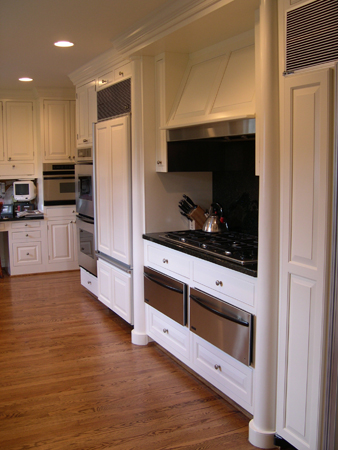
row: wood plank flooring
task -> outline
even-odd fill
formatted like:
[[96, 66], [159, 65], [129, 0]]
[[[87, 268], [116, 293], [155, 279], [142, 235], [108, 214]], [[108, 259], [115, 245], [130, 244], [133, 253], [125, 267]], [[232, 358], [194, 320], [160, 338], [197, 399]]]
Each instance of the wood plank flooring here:
[[80, 283], [79, 272], [73, 272], [2, 278], [0, 282], [0, 450], [100, 450], [104, 449], [125, 450], [183, 450], [224, 449], [251, 450], [255, 448], [248, 443], [248, 418], [175, 362], [154, 343], [144, 346], [132, 345], [130, 335], [131, 327], [87, 293]]

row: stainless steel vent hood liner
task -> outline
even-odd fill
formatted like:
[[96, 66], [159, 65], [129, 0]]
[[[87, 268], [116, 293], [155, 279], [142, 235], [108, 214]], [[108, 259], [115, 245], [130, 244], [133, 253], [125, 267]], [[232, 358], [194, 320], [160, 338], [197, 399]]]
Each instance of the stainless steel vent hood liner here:
[[240, 119], [218, 122], [200, 124], [198, 125], [171, 129], [167, 129], [167, 142], [184, 141], [207, 139], [224, 138], [225, 141], [234, 139], [239, 140], [244, 139], [254, 138], [255, 134], [255, 118], [246, 119]]

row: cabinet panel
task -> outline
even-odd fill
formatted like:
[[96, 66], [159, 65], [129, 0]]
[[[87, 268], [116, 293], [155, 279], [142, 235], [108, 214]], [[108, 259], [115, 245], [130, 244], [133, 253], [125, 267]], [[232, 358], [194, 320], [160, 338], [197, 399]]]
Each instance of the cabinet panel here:
[[30, 264], [28, 265], [35, 264], [41, 264], [42, 262], [41, 246], [41, 242], [34, 242], [30, 244], [28, 243], [13, 243], [13, 253], [14, 261], [13, 266], [20, 266]]
[[15, 162], [15, 163], [0, 164], [0, 176], [6, 177], [6, 178], [10, 177], [27, 176], [34, 176], [35, 172], [35, 167], [34, 163], [22, 163]]
[[78, 88], [76, 94], [76, 124], [77, 142], [77, 146], [92, 144], [93, 140], [92, 131], [93, 122], [94, 124], [97, 120], [97, 112], [96, 89], [96, 84], [94, 80]]
[[74, 232], [73, 225], [72, 221], [68, 220], [62, 220], [58, 221], [48, 221], [48, 233], [49, 255], [49, 263], [62, 262], [67, 262], [74, 261]]
[[71, 158], [71, 126], [70, 105], [70, 101], [62, 101], [53, 100], [49, 101], [44, 101], [44, 140], [45, 150], [44, 154], [46, 160], [65, 160]]
[[148, 262], [155, 265], [162, 270], [164, 269], [167, 271], [186, 277], [190, 277], [190, 265], [189, 258], [174, 252], [169, 249], [165, 247], [157, 247], [150, 245], [148, 245], [146, 254]]
[[27, 230], [28, 231], [23, 231], [13, 232], [12, 235], [12, 240], [15, 241], [20, 241], [24, 240], [25, 241], [29, 241], [33, 239], [37, 239], [41, 238], [41, 234], [40, 230], [35, 231], [31, 231]]
[[25, 102], [9, 101], [5, 103], [5, 147], [7, 151], [7, 159], [10, 161], [17, 161], [34, 160], [34, 135], [33, 106], [33, 102]]

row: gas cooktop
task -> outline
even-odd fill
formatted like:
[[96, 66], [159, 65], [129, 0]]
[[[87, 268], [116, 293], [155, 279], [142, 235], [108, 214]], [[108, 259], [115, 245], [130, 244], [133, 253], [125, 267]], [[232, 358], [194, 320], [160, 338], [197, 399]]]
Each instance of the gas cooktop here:
[[225, 231], [214, 233], [210, 233], [199, 230], [185, 230], [174, 232], [166, 232], [159, 235], [162, 239], [179, 244], [183, 246], [192, 248], [203, 253], [211, 254], [220, 258], [242, 265], [249, 265], [257, 262], [258, 244], [258, 237], [244, 233]]

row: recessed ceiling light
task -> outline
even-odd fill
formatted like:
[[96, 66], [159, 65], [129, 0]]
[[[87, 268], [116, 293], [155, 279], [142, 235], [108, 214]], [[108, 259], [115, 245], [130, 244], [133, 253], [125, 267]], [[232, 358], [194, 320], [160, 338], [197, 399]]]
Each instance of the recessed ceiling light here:
[[59, 42], [55, 42], [54, 45], [58, 47], [70, 47], [74, 45], [72, 42], [66, 41], [57, 41]]
[[19, 78], [19, 81], [25, 82], [29, 82], [34, 80], [31, 78], [25, 77], [21, 77], [23, 78]]

